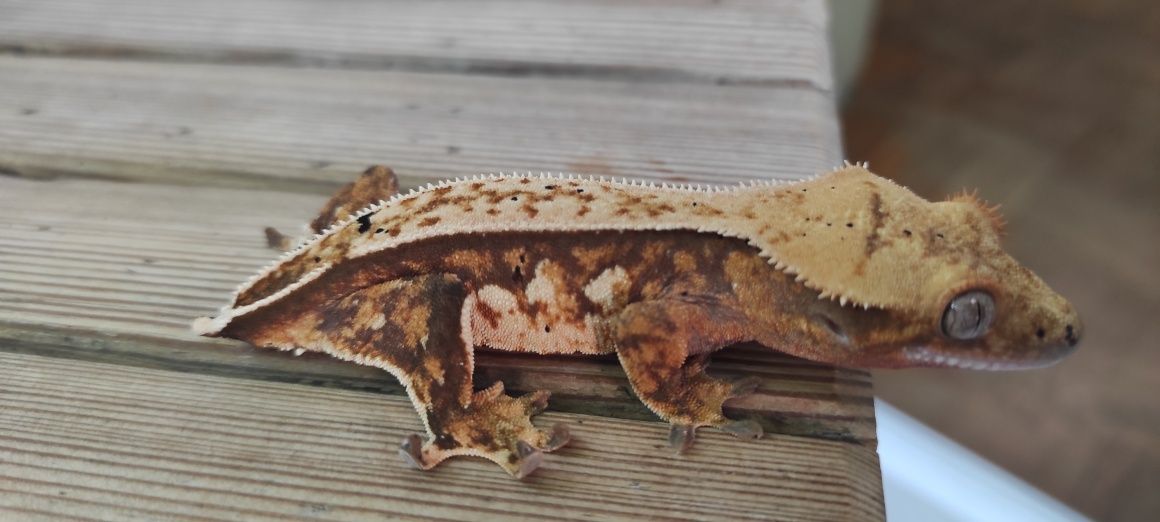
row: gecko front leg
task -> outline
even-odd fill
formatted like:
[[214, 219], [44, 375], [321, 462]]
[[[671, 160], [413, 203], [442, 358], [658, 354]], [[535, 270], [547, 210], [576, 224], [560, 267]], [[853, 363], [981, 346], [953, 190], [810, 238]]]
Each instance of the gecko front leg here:
[[725, 346], [749, 339], [744, 315], [712, 299], [701, 301], [676, 299], [636, 303], [628, 306], [613, 320], [610, 335], [620, 362], [640, 400], [661, 418], [671, 423], [669, 443], [681, 453], [693, 444], [696, 429], [705, 426], [718, 427], [739, 437], [756, 438], [763, 434], [760, 425], [751, 420], [734, 421], [726, 418], [721, 408], [727, 399], [751, 393], [756, 387], [756, 379], [744, 379], [731, 383], [710, 377], [705, 372], [710, 353]]
[[470, 326], [475, 298], [457, 277], [447, 274], [434, 274], [379, 284], [353, 293], [324, 307], [315, 327], [324, 336], [333, 354], [386, 368], [403, 383], [426, 429], [426, 436], [412, 435], [404, 440], [399, 454], [411, 465], [420, 469], [430, 469], [447, 458], [459, 455], [481, 456], [498, 464], [515, 477], [524, 477], [541, 463], [542, 452], [549, 452], [565, 444], [569, 438], [566, 428], [560, 425], [549, 431], [537, 430], [529, 418], [545, 409], [549, 395], [548, 391], [536, 391], [517, 398], [506, 395], [501, 381], [482, 391], [472, 393], [473, 349]]

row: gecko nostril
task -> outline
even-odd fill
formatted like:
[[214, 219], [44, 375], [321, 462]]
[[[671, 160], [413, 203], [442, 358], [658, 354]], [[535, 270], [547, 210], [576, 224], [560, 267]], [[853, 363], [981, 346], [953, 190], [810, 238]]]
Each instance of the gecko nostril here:
[[1046, 330], [1042, 328], [1038, 328], [1036, 332], [1036, 334], [1037, 338], [1042, 339], [1046, 336]]
[[1069, 346], [1073, 346], [1078, 343], [1078, 339], [1075, 333], [1073, 325], [1067, 324], [1065, 330], [1065, 339]]

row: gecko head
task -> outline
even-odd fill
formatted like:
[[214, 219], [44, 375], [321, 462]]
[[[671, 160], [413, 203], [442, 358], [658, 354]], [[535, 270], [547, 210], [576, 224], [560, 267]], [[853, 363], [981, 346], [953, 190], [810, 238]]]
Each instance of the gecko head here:
[[851, 307], [825, 300], [811, 309], [811, 336], [819, 345], [817, 358], [838, 364], [887, 367], [929, 366], [980, 369], [1022, 369], [1049, 366], [1073, 351], [1084, 330], [1074, 307], [1037, 276], [1006, 253], [1000, 245], [1003, 224], [996, 211], [971, 195], [960, 195], [942, 203], [916, 202], [905, 209], [891, 208], [898, 221], [887, 221], [875, 231], [877, 243], [887, 243], [865, 267], [866, 276], [856, 280], [863, 295], [883, 298], [907, 296], [887, 303], [859, 301], [858, 295], [847, 295], [839, 300], [854, 303]]
[[1003, 252], [988, 260], [989, 267], [951, 287], [938, 300], [939, 306], [924, 318], [924, 335], [900, 351], [903, 365], [1005, 370], [1038, 368], [1054, 364], [1073, 351], [1081, 338], [1083, 326], [1074, 307], [1032, 272]]
[[1003, 224], [996, 211], [972, 195], [959, 195], [947, 201], [931, 204], [932, 211], [938, 213], [940, 245], [928, 259], [937, 268], [921, 273], [922, 280], [908, 281], [923, 293], [914, 307], [885, 309], [888, 324], [871, 326], [871, 331], [862, 332], [868, 339], [866, 356], [880, 356], [879, 364], [893, 367], [922, 366], [1001, 370], [1038, 368], [1054, 364], [1073, 351], [1081, 336], [1083, 328], [1075, 308], [1034, 273], [1020, 264], [1002, 249], [1000, 243]]

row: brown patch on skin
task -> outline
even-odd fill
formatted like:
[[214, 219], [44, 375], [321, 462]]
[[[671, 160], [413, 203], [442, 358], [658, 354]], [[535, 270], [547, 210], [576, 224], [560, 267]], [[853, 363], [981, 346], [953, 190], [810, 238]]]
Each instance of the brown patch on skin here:
[[489, 209], [485, 212], [489, 215], [494, 216], [500, 214], [499, 210], [493, 207]]
[[441, 218], [437, 217], [428, 217], [418, 222], [417, 226], [422, 228], [423, 227], [428, 227], [436, 224], [440, 222]]
[[533, 204], [529, 203], [525, 203], [521, 208], [529, 218], [534, 218], [538, 215], [539, 211]]
[[869, 205], [869, 210], [871, 217], [871, 230], [866, 240], [865, 254], [866, 258], [870, 257], [877, 251], [879, 247], [884, 241], [881, 234], [888, 212], [882, 209], [882, 198], [878, 192], [872, 193]]
[[590, 207], [586, 205], [582, 205], [578, 210], [576, 215], [579, 217], [583, 217], [591, 211]]
[[477, 309], [479, 316], [487, 322], [492, 329], [496, 328], [499, 324], [500, 316], [498, 312], [488, 304], [484, 302], [479, 302], [477, 305]]
[[712, 217], [724, 215], [724, 212], [717, 208], [707, 204], [698, 204], [694, 213], [700, 216]]
[[934, 228], [929, 228], [923, 232], [923, 253], [924, 257], [941, 256], [946, 256], [954, 253], [946, 240], [945, 234]]
[[864, 257], [855, 265], [854, 272], [857, 276], [864, 274], [866, 264], [883, 243], [889, 242], [889, 239], [884, 240], [881, 232], [884, 226], [888, 212], [882, 209], [882, 200], [881, 196], [877, 191], [870, 194], [870, 200], [868, 206], [868, 211], [871, 217], [870, 230], [865, 239]]

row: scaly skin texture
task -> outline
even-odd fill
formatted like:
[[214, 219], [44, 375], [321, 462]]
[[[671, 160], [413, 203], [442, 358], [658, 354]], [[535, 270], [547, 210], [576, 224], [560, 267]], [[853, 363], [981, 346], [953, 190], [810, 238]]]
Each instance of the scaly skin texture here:
[[[952, 366], [995, 369], [1043, 366], [1059, 359], [1075, 347], [1082, 329], [1073, 307], [1000, 249], [1001, 222], [995, 212], [970, 195], [932, 204], [855, 164], [844, 169], [799, 183], [718, 189], [659, 187], [562, 177], [492, 176], [446, 183], [403, 196], [394, 195], [395, 177], [388, 168], [373, 168], [330, 201], [314, 224], [318, 234], [243, 285], [217, 317], [199, 319], [193, 326], [200, 334], [241, 339], [261, 347], [320, 352], [386, 369], [404, 383], [428, 433], [405, 440], [400, 454], [413, 465], [425, 470], [454, 455], [475, 455], [490, 459], [518, 478], [533, 471], [543, 454], [568, 442], [566, 427], [537, 431], [529, 418], [546, 406], [547, 391], [509, 398], [500, 383], [473, 393], [473, 351], [477, 347], [548, 354], [616, 354], [640, 400], [674, 427], [669, 441], [681, 451], [691, 445], [696, 428], [710, 425], [744, 437], [761, 436], [756, 423], [730, 420], [721, 413], [724, 401], [753, 390], [751, 381], [726, 383], [705, 375], [708, 353], [745, 340], [811, 360], [856, 367]], [[379, 197], [388, 200], [354, 211]]]

